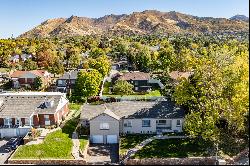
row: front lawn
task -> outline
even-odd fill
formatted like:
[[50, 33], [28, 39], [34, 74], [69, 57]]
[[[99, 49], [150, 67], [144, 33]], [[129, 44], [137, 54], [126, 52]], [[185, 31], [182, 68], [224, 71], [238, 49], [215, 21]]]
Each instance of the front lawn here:
[[11, 157], [14, 159], [56, 159], [54, 158], [61, 159], [73, 159], [73, 157], [71, 154], [71, 152], [73, 144], [72, 140], [68, 137], [68, 134], [63, 133], [62, 130], [59, 130], [54, 132], [47, 135], [43, 143], [35, 145], [24, 145], [18, 148], [14, 155]]
[[116, 95], [112, 94], [104, 95], [102, 96], [109, 97], [120, 97], [131, 98], [129, 97], [133, 98], [137, 98], [140, 99], [141, 97], [141, 99], [153, 97], [160, 97], [161, 95], [160, 91], [159, 90], [155, 90], [153, 91], [147, 92], [146, 94], [142, 94], [136, 93], [130, 95], [126, 95], [120, 96], [122, 95]]
[[83, 150], [84, 150], [85, 147], [88, 141], [88, 137], [86, 136], [81, 136], [79, 137], [80, 145], [80, 149]]
[[72, 110], [80, 110], [81, 106], [81, 104], [75, 103], [70, 103], [69, 105], [69, 109]]
[[204, 140], [192, 139], [187, 138], [185, 139], [172, 139], [158, 140], [154, 140], [150, 143], [137, 152], [134, 157], [137, 158], [159, 158], [178, 157], [193, 157], [210, 156], [209, 152], [208, 148], [209, 149], [213, 148], [212, 143]]
[[146, 139], [153, 136], [154, 135], [144, 134], [127, 134], [129, 135], [121, 136], [120, 139], [120, 152], [118, 152], [122, 155], [125, 154], [127, 150], [133, 148], [140, 143]]

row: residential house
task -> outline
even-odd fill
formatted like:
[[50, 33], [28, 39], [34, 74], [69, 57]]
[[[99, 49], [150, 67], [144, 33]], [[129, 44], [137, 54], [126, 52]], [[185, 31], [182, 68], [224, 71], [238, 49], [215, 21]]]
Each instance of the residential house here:
[[30, 59], [34, 56], [31, 54], [25, 54], [17, 55], [18, 54], [14, 55], [9, 58], [10, 62], [14, 63], [18, 63], [20, 60], [24, 62], [25, 61], [28, 59]]
[[60, 92], [64, 93], [68, 92], [69, 89], [72, 90], [74, 89], [74, 87], [77, 77], [77, 73], [78, 75], [79, 70], [75, 70], [75, 71], [66, 72], [63, 74], [64, 75], [58, 78], [56, 83], [57, 87], [57, 91]]
[[169, 75], [173, 84], [175, 85], [179, 83], [182, 78], [187, 79], [195, 73], [191, 71], [189, 72], [183, 72], [177, 71], [173, 71], [169, 73]]
[[101, 105], [97, 105], [85, 104], [82, 109], [81, 113], [80, 120], [81, 125], [90, 128], [90, 143], [119, 143], [119, 134], [149, 134], [169, 132], [182, 132], [182, 130], [184, 119], [184, 110], [180, 107], [176, 106], [174, 102], [173, 102], [168, 99], [164, 101], [127, 101], [110, 103], [106, 103]]
[[16, 88], [20, 88], [21, 86], [25, 86], [32, 87], [32, 86], [34, 83], [35, 78], [40, 77], [41, 77], [43, 84], [43, 86], [46, 86], [50, 84], [51, 80], [51, 74], [45, 70], [33, 70], [29, 71], [17, 71], [13, 72], [10, 76], [12, 81], [13, 81], [13, 87]]
[[134, 86], [134, 88], [133, 90], [137, 92], [146, 91], [153, 89], [159, 88], [163, 89], [164, 88], [163, 84], [159, 80], [152, 78], [151, 77], [150, 73], [139, 72], [135, 72], [136, 71], [132, 72], [128, 72], [123, 74], [117, 75], [118, 76], [114, 77], [113, 82], [115, 82], [117, 80], [125, 80]]
[[16, 93], [4, 93], [0, 94], [0, 138], [7, 137], [11, 137], [15, 136], [24, 135], [29, 131], [31, 127], [42, 127], [54, 125], [59, 125], [69, 112], [68, 101], [65, 95], [59, 92], [18, 92]]

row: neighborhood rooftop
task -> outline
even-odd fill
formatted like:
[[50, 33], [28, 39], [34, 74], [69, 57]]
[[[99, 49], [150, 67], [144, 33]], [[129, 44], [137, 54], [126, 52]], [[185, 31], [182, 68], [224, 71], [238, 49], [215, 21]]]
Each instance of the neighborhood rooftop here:
[[124, 73], [123, 75], [118, 78], [121, 80], [149, 80], [150, 78], [150, 73], [138, 72], [127, 72], [129, 73]]
[[[56, 110], [61, 108], [58, 108], [64, 105], [63, 103], [67, 102], [67, 98], [61, 97], [65, 95], [64, 94], [57, 92], [19, 92], [15, 93], [6, 93], [0, 94], [0, 117], [3, 118], [19, 118], [17, 117], [27, 118], [31, 116], [33, 114], [54, 114]], [[50, 102], [54, 103], [49, 107], [46, 107], [45, 102]]]
[[117, 116], [121, 118], [132, 118], [130, 119], [137, 118], [161, 118], [165, 119], [178, 118], [183, 118], [184, 116], [184, 110], [181, 108], [176, 106], [173, 101], [167, 100], [165, 101], [149, 101], [151, 102], [143, 101], [128, 101], [109, 103], [98, 105], [85, 104], [83, 107], [81, 114], [81, 119], [91, 119], [103, 113], [104, 113], [105, 109], [109, 109], [111, 111]]
[[68, 72], [66, 72], [62, 75], [64, 76], [62, 76], [58, 79], [69, 79], [69, 76], [71, 80], [72, 79], [76, 79], [77, 77], [77, 75], [79, 71], [75, 70], [70, 72], [70, 73], [70, 77]]

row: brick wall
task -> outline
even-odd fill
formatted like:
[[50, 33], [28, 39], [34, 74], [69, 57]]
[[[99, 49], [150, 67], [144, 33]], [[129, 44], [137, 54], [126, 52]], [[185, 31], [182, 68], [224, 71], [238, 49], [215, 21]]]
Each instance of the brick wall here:
[[12, 123], [10, 124], [15, 125], [15, 118], [12, 118]]
[[189, 158], [166, 158], [162, 159], [158, 158], [146, 159], [130, 159], [125, 161], [125, 165], [214, 165], [216, 160], [214, 159], [216, 158], [206, 157], [191, 157]]
[[21, 84], [25, 84], [26, 82], [25, 83], [25, 78], [18, 78], [18, 82]]
[[32, 78], [27, 78], [27, 83], [29, 84], [33, 84], [34, 83], [34, 79]]
[[44, 127], [45, 126], [45, 122], [44, 119], [45, 121], [44, 116], [43, 114], [39, 114], [39, 123], [41, 127]]
[[86, 165], [86, 161], [84, 160], [65, 159], [37, 159], [39, 160], [33, 159], [9, 159], [8, 162], [8, 164], [33, 164], [38, 165], [36, 164], [43, 165]]
[[25, 118], [21, 118], [22, 125], [25, 125]]
[[33, 122], [34, 126], [39, 126], [39, 116], [38, 115], [34, 115], [33, 118]]
[[53, 115], [49, 115], [50, 125], [55, 125], [56, 124], [55, 121], [55, 116]]
[[4, 119], [2, 118], [0, 118], [0, 125], [4, 125]]

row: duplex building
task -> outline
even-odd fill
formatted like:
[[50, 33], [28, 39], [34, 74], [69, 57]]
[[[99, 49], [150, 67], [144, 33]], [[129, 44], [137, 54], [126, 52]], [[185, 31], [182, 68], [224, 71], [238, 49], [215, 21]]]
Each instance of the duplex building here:
[[[25, 131], [26, 131], [32, 127], [42, 127], [54, 125], [59, 125], [69, 112], [68, 101], [65, 95], [59, 92], [19, 92], [15, 93], [6, 93], [0, 94], [0, 138], [5, 137], [10, 137], [20, 135], [20, 131], [25, 127]], [[25, 132], [21, 132], [23, 135]]]
[[13, 86], [14, 88], [18, 88], [22, 86], [25, 86], [32, 87], [32, 86], [34, 83], [35, 78], [40, 77], [42, 79], [43, 85], [43, 86], [47, 86], [51, 81], [51, 74], [45, 70], [32, 70], [30, 71], [14, 71], [10, 76], [13, 82]]
[[69, 89], [72, 89], [70, 90], [74, 89], [74, 87], [77, 77], [77, 75], [79, 71], [78, 70], [74, 70], [76, 71], [65, 72], [62, 76], [58, 78], [56, 83], [57, 85], [57, 91], [60, 92], [64, 93], [68, 92]]
[[101, 105], [97, 105], [85, 104], [82, 110], [80, 119], [83, 126], [90, 128], [90, 143], [119, 143], [119, 134], [151, 134], [167, 132], [182, 132], [182, 128], [184, 120], [184, 110], [180, 107], [176, 106], [174, 102], [167, 99], [163, 101], [127, 101], [110, 103], [106, 103]]
[[163, 89], [164, 87], [164, 86], [160, 81], [160, 80], [152, 78], [151, 77], [150, 73], [140, 72], [136, 72], [137, 71], [133, 72], [129, 72], [119, 75], [115, 76], [113, 81], [115, 82], [117, 80], [124, 80], [135, 86], [134, 87], [133, 90], [137, 92], [143, 91], [147, 91], [152, 89], [159, 88]]

